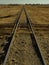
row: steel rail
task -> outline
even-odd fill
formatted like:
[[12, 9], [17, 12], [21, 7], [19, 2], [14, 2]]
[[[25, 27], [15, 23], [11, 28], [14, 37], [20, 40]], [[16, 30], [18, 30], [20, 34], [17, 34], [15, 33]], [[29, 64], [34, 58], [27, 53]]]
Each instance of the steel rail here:
[[26, 16], [28, 20], [28, 22], [32, 31], [33, 37], [34, 35], [34, 39], [36, 42], [36, 44], [38, 48], [40, 56], [41, 56], [41, 60], [43, 64], [43, 65], [47, 65], [43, 55], [39, 46], [38, 42], [36, 38], [36, 36], [33, 29], [31, 22], [32, 22], [29, 16], [29, 15], [26, 10], [25, 7], [24, 8], [26, 15]]
[[3, 65], [6, 65], [7, 59], [9, 55], [11, 45], [13, 44], [15, 34], [19, 23], [19, 19], [23, 10], [23, 8], [22, 8], [20, 13], [19, 14], [18, 18], [17, 19], [16, 21], [15, 19], [15, 24], [13, 29], [11, 38], [9, 47], [7, 51], [7, 53], [5, 57], [5, 59], [3, 63]]

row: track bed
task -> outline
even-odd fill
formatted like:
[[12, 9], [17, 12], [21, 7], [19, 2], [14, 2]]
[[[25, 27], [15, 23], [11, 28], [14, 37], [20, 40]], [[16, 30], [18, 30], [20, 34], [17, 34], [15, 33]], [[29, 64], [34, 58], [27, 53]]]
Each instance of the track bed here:
[[[28, 21], [24, 9], [19, 20], [19, 24], [17, 30], [16, 30], [15, 36], [14, 36], [14, 40], [10, 48], [9, 56], [8, 55], [7, 62], [6, 62], [6, 65], [43, 65], [42, 61], [41, 61], [41, 57], [39, 56], [39, 49], [37, 53], [37, 47], [36, 47], [36, 43], [33, 37], [32, 37], [33, 35], [32, 35], [33, 33], [32, 32], [30, 33], [31, 29], [30, 29], [29, 22]], [[22, 17], [24, 17], [22, 18]], [[25, 18], [23, 19], [23, 18]], [[21, 31], [21, 32], [20, 32]], [[25, 32], [24, 32], [25, 31]]]
[[37, 53], [34, 48], [35, 46], [34, 45], [34, 41], [31, 40], [31, 34], [26, 34], [22, 33], [21, 35], [20, 33], [15, 35], [15, 39], [11, 47], [9, 56], [7, 62], [7, 64], [5, 65], [14, 65], [12, 64], [17, 65], [42, 65], [42, 64], [37, 54]]

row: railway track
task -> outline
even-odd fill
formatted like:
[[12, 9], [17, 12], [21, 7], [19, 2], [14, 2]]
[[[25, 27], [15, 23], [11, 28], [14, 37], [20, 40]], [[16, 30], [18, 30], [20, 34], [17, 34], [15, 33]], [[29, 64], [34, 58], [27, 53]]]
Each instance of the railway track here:
[[[0, 25], [0, 27], [2, 31], [1, 31], [0, 32], [0, 40], [1, 44], [0, 45], [1, 46], [0, 49], [1, 49], [0, 52], [1, 50], [0, 57], [0, 62], [1, 60], [0, 65], [49, 65], [49, 43], [48, 45], [49, 41], [49, 25], [47, 24], [33, 24], [33, 23], [30, 18], [29, 15], [26, 10], [25, 7], [23, 7], [19, 15], [17, 20], [15, 20], [15, 24], [14, 24], [10, 26], [11, 25], [7, 26], [7, 25], [2, 26], [6, 28], [2, 28]], [[6, 34], [3, 30], [7, 31]], [[1, 33], [2, 32], [3, 31], [3, 33]]]
[[8, 53], [7, 54], [4, 62], [3, 65], [44, 65], [42, 58], [39, 51], [38, 47], [36, 43], [35, 36], [34, 38], [33, 32], [31, 27], [26, 13], [24, 12], [26, 12], [24, 8], [23, 9], [23, 10], [20, 17], [18, 21], [18, 24], [15, 30], [12, 40], [10, 44], [12, 45], [9, 46]]
[[16, 26], [18, 22], [19, 16], [20, 18], [21, 12], [23, 10], [21, 10], [18, 17], [17, 18], [14, 22], [15, 23], [9, 24], [0, 24], [0, 65], [3, 65], [5, 59], [8, 52], [9, 47], [11, 43], [11, 39], [12, 40], [15, 29]]

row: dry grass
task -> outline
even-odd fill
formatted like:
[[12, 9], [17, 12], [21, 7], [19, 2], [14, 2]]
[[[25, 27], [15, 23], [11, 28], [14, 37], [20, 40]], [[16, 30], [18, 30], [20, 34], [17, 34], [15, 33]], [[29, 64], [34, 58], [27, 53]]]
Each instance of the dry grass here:
[[[7, 6], [9, 5], [3, 6], [4, 5], [1, 6], [0, 4], [0, 24], [5, 23], [13, 23], [16, 18], [17, 18], [19, 13], [20, 13], [22, 6]], [[8, 18], [8, 16], [9, 16], [9, 17]]]
[[37, 24], [49, 24], [49, 7], [47, 6], [48, 7], [43, 6], [45, 7], [39, 6], [32, 6], [28, 5], [27, 7], [26, 5], [26, 9], [30, 18], [32, 22], [32, 23]]

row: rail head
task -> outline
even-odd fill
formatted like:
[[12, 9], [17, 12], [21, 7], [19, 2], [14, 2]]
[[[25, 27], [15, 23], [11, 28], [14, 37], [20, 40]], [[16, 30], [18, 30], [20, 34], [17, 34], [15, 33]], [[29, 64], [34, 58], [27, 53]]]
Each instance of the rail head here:
[[13, 32], [12, 35], [12, 36], [9, 47], [7, 51], [7, 53], [5, 57], [5, 59], [3, 63], [3, 65], [7, 65], [6, 64], [9, 54], [11, 45], [13, 44], [15, 34], [19, 23], [19, 19], [23, 10], [23, 8], [22, 8], [20, 13], [17, 19], [16, 21], [15, 19], [16, 24], [15, 22], [14, 28], [12, 32]]
[[[38, 42], [36, 38], [36, 36], [34, 32], [34, 30], [31, 23], [32, 22], [29, 16], [29, 15], [26, 10], [24, 6], [24, 10], [28, 19], [28, 21], [30, 25], [32, 32], [36, 41], [37, 47], [38, 45], [39, 53], [40, 53], [43, 64], [43, 65], [47, 65], [43, 56], [43, 54], [42, 54], [38, 44]], [[47, 26], [47, 25], [46, 24], [46, 26]], [[49, 26], [49, 25], [48, 24], [48, 26]]]

